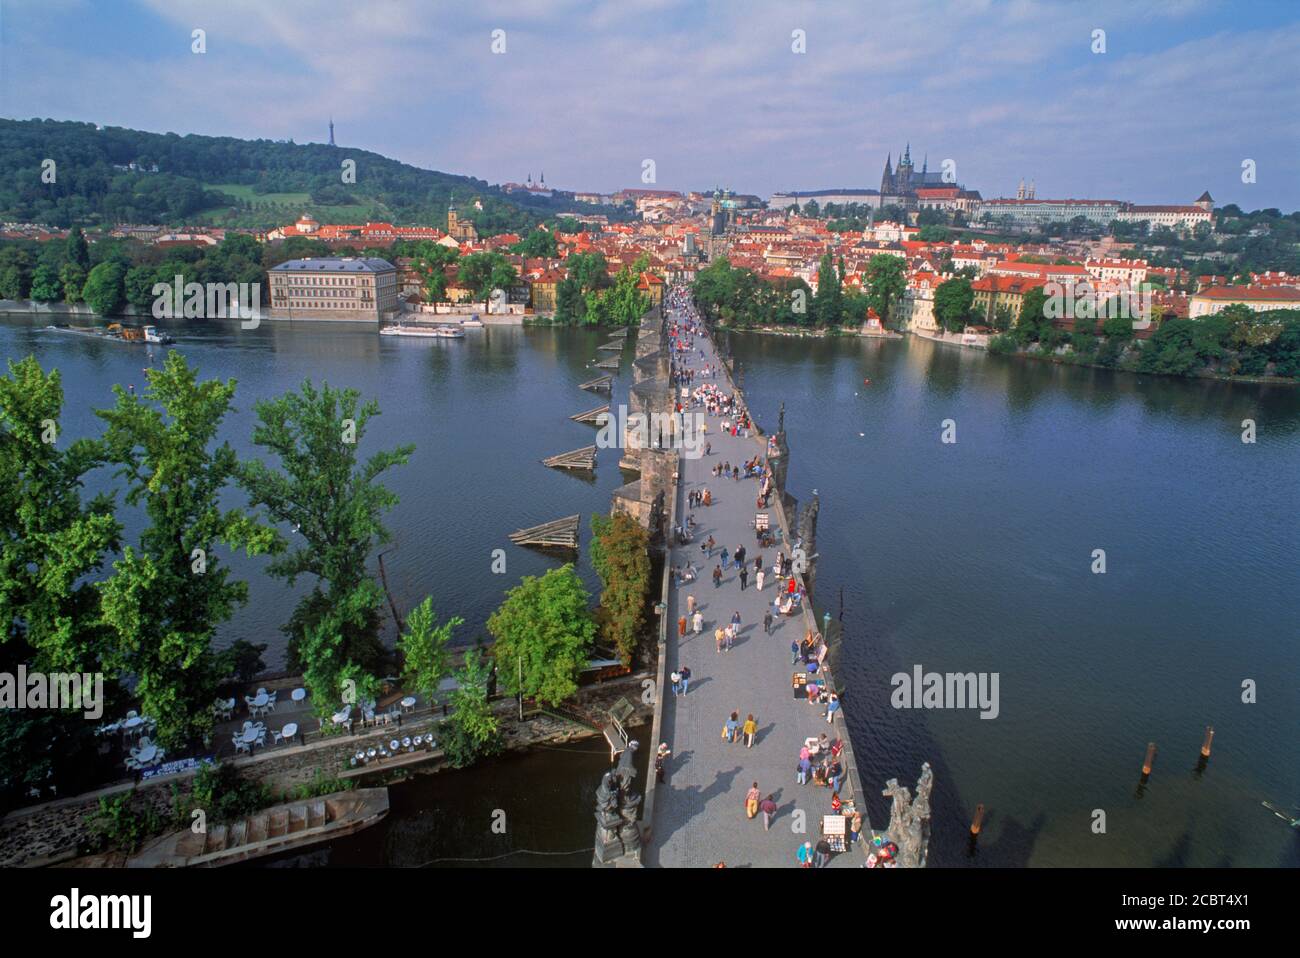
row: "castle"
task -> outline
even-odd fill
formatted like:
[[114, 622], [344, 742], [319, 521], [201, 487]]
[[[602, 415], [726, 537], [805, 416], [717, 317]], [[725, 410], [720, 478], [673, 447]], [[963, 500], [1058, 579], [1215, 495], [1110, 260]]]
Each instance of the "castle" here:
[[960, 185], [944, 181], [942, 172], [928, 172], [928, 156], [923, 159], [923, 166], [921, 172], [916, 172], [910, 155], [910, 142], [905, 149], [896, 168], [892, 168], [892, 153], [888, 156], [882, 177], [880, 191], [882, 205], [896, 204], [912, 209], [916, 204], [918, 189], [957, 186], [960, 190]]

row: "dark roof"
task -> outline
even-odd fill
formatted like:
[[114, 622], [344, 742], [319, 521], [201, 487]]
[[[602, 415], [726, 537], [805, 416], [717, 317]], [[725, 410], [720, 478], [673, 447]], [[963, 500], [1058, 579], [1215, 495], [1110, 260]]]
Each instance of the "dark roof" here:
[[344, 271], [376, 273], [396, 270], [394, 266], [386, 260], [378, 258], [328, 257], [289, 260], [274, 267], [270, 271], [297, 271], [316, 270], [336, 272]]

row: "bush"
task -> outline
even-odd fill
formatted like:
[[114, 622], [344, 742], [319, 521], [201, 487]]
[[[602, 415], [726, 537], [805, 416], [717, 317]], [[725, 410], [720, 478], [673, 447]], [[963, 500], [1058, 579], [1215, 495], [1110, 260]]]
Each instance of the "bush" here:
[[265, 784], [242, 778], [233, 765], [224, 762], [205, 766], [195, 775], [191, 797], [191, 809], [201, 809], [210, 821], [230, 822], [259, 810], [273, 803], [271, 792]]

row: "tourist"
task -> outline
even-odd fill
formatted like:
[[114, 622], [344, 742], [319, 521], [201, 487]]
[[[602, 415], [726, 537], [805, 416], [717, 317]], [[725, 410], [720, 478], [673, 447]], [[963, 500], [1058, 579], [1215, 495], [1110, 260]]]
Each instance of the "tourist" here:
[[725, 545], [720, 552], [721, 568], [724, 570], [729, 567], [729, 553]]
[[832, 814], [837, 814], [841, 811], [843, 804], [838, 793], [838, 788], [834, 787], [831, 802]]
[[759, 809], [761, 794], [758, 788], [757, 782], [753, 782], [751, 789], [746, 793], [745, 808], [747, 817], [751, 819], [755, 817]]
[[[771, 636], [773, 618], [772, 613], [770, 609], [766, 609], [764, 615], [763, 621], [765, 634]], [[761, 572], [760, 575], [760, 583], [761, 581]]]
[[838, 797], [838, 793], [842, 786], [844, 778], [844, 770], [842, 764], [836, 759], [832, 758], [831, 762], [827, 769], [827, 776], [835, 793], [833, 797], [833, 803]]
[[745, 590], [747, 586], [748, 574], [748, 567], [744, 565], [740, 565], [738, 574], [741, 592]]
[[818, 843], [816, 847], [816, 859], [817, 863], [816, 867], [823, 868], [828, 865], [831, 857], [831, 848], [828, 841], [823, 837]]
[[[798, 663], [799, 657], [799, 646], [798, 642], [792, 640], [791, 647], [792, 660], [791, 664], [793, 665]], [[770, 610], [767, 614], [770, 618], [771, 615]]]
[[848, 840], [850, 846], [856, 845], [861, 838], [862, 822], [862, 818], [861, 813], [855, 811], [851, 819]]
[[837, 694], [831, 692], [825, 715], [828, 724], [832, 724], [836, 713], [840, 707]]
[[716, 652], [720, 654], [723, 650], [723, 646], [726, 636], [725, 630], [720, 626], [715, 629], [715, 636]]
[[716, 544], [712, 535], [711, 534], [703, 545], [703, 547], [706, 552], [706, 557], [711, 558], [712, 556], [712, 551]]
[[665, 779], [665, 766], [667, 758], [672, 754], [666, 743], [661, 743], [657, 751], [654, 762], [654, 769], [657, 783], [664, 783]]
[[765, 573], [760, 567], [756, 573], [756, 588], [760, 593], [764, 588]]
[[688, 614], [694, 614], [696, 602], [694, 595], [688, 595], [687, 598]]
[[732, 648], [734, 639], [736, 632], [735, 626], [728, 622], [724, 630], [724, 634], [725, 650], [730, 651]]
[[738, 712], [733, 711], [725, 724], [728, 742], [733, 744], [736, 740], [736, 735], [741, 724], [738, 717]]
[[763, 815], [765, 830], [770, 830], [771, 823], [777, 813], [778, 809], [773, 796], [769, 794], [760, 802], [759, 809]]
[[745, 739], [746, 748], [752, 748], [753, 746], [757, 730], [757, 725], [751, 712], [742, 727], [742, 733]]
[[734, 558], [737, 565], [739, 567], [743, 566], [745, 559], [745, 550], [742, 544], [736, 547]]
[[715, 589], [720, 587], [722, 576], [722, 571], [720, 566], [715, 565], [715, 568], [712, 574], [712, 577]]
[[686, 666], [682, 666], [680, 670], [681, 679], [682, 695], [687, 694], [691, 675], [691, 670]]
[[734, 610], [731, 618], [731, 622], [737, 634], [739, 633], [741, 624], [741, 617], [738, 610]]
[[699, 634], [702, 630], [703, 622], [702, 612], [698, 609], [696, 609], [693, 615], [693, 630], [695, 634]]
[[675, 670], [670, 674], [670, 678], [672, 685], [672, 690], [675, 697], [681, 694], [681, 677], [679, 672]]
[[683, 615], [680, 616], [678, 621], [679, 639], [684, 639], [686, 634], [687, 626], [687, 617]]
[[799, 848], [797, 854], [797, 859], [801, 868], [809, 868], [813, 867], [813, 849], [810, 841], [805, 841]]
[[805, 746], [801, 751], [797, 767], [797, 780], [800, 785], [807, 785], [809, 775], [812, 769], [812, 764], [809, 751]]

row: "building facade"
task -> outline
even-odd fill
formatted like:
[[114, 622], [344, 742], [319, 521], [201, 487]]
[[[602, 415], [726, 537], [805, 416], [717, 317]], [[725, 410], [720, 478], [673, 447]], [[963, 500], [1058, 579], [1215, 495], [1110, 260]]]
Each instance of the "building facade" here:
[[398, 271], [394, 265], [382, 258], [310, 258], [286, 261], [269, 270], [271, 300], [270, 319], [277, 320], [356, 321], [377, 323], [398, 311]]

